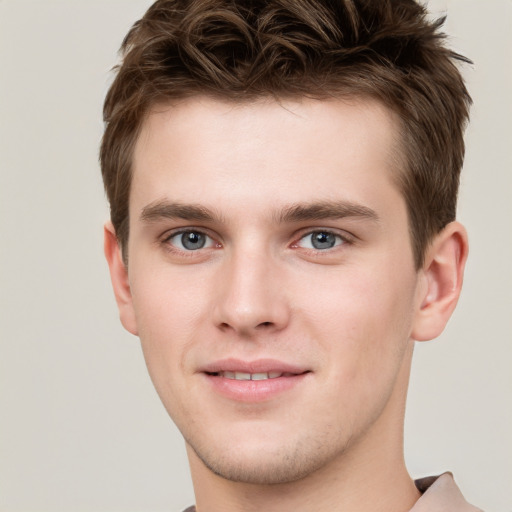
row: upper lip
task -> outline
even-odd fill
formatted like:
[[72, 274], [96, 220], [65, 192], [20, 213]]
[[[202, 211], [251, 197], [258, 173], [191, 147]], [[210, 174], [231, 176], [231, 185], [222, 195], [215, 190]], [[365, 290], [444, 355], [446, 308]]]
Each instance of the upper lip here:
[[282, 373], [299, 374], [305, 373], [309, 370], [300, 366], [273, 359], [260, 359], [252, 361], [245, 361], [233, 358], [228, 358], [215, 361], [202, 367], [200, 371], [204, 373], [215, 373], [227, 371], [229, 372], [260, 373], [278, 372]]

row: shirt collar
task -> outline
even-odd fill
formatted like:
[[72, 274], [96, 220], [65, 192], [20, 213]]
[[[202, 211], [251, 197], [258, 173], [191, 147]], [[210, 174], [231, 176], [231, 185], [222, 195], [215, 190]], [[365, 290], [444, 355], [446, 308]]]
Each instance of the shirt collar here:
[[461, 492], [455, 482], [451, 473], [447, 472], [439, 476], [429, 477], [423, 478], [415, 481], [416, 487], [423, 494], [413, 507], [410, 512], [482, 512], [481, 510], [469, 504], [464, 498]]

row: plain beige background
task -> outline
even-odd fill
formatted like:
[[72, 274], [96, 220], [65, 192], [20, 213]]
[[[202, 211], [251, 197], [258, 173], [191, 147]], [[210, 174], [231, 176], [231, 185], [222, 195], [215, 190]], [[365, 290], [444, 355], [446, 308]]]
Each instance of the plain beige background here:
[[[0, 510], [9, 512], [130, 511], [177, 511], [194, 501], [182, 440], [161, 406], [147, 375], [137, 339], [124, 332], [119, 323], [102, 251], [102, 225], [107, 215], [97, 159], [98, 144], [102, 133], [101, 106], [122, 36], [151, 3], [145, 0], [0, 0], [0, 351]], [[441, 339], [417, 346], [406, 423], [406, 452], [410, 472], [416, 477], [451, 470], [469, 500], [489, 511], [511, 511], [512, 455], [511, 437], [512, 343], [512, 157], [512, 2], [508, 0], [431, 0], [432, 11], [448, 11], [447, 29], [453, 47], [473, 58], [475, 65], [464, 70], [474, 99], [459, 216], [469, 229], [471, 248], [463, 297], [455, 315]]]

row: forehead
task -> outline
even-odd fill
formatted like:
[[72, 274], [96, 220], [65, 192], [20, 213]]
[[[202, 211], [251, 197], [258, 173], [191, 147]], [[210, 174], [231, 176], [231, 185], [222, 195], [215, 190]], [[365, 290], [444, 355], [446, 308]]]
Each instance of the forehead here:
[[370, 189], [375, 196], [383, 186], [395, 188], [393, 177], [396, 171], [399, 124], [394, 114], [378, 102], [370, 99], [318, 100], [304, 98], [279, 101], [267, 98], [245, 103], [236, 103], [200, 96], [168, 104], [156, 105], [145, 119], [134, 152], [131, 202], [137, 209], [151, 201], [166, 199], [190, 202], [204, 201], [214, 203], [209, 206], [253, 205], [256, 196], [258, 206], [285, 201], [335, 200], [339, 198], [360, 202], [368, 201]]

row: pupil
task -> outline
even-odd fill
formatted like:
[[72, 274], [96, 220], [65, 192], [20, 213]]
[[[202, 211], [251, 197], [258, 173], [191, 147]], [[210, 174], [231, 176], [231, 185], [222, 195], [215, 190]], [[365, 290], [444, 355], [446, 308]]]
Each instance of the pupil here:
[[201, 249], [205, 244], [205, 238], [202, 234], [194, 232], [191, 232], [182, 234], [182, 243], [184, 247], [188, 249], [193, 250]]
[[317, 249], [325, 249], [334, 247], [336, 241], [335, 236], [331, 233], [323, 232], [319, 232], [312, 235], [312, 245]]

